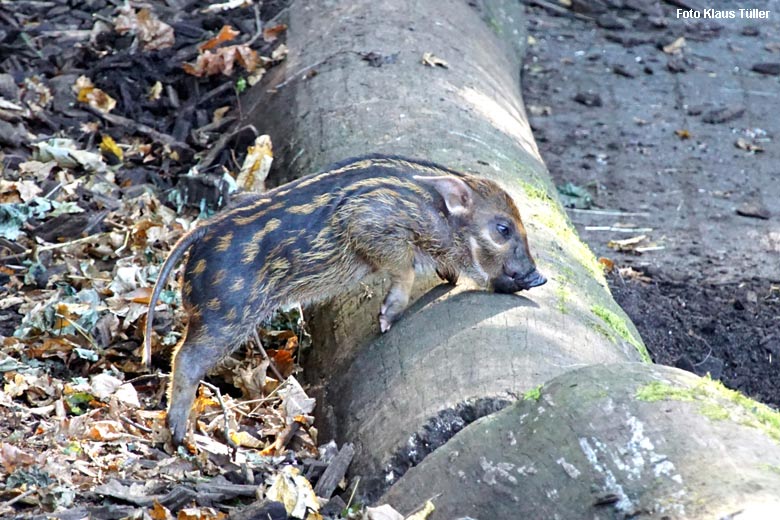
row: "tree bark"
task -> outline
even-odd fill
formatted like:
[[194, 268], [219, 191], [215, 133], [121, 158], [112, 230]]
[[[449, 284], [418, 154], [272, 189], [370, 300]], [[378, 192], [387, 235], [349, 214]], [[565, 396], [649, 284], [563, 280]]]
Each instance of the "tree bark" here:
[[541, 388], [538, 398], [524, 400], [470, 425], [401, 478], [382, 499], [406, 514], [433, 497], [436, 509], [430, 520], [470, 516], [481, 519], [764, 518], [776, 518], [780, 509], [780, 426], [776, 413], [712, 382], [674, 368], [635, 363], [592, 366], [563, 374]]
[[[404, 155], [483, 175], [499, 182], [516, 199], [540, 270], [549, 280], [547, 285], [519, 295], [498, 295], [458, 288], [436, 287], [438, 279], [421, 280], [415, 285], [421, 298], [387, 334], [379, 336], [377, 316], [388, 282], [379, 278], [316, 309], [310, 320], [315, 346], [306, 366], [307, 379], [318, 389], [318, 422], [323, 437], [356, 444], [352, 473], [361, 477], [361, 491], [373, 497], [471, 420], [494, 411], [525, 392], [569, 370], [593, 364], [637, 361], [647, 355], [635, 329], [612, 299], [599, 266], [589, 249], [578, 239], [558, 201], [533, 140], [519, 91], [520, 61], [526, 37], [522, 4], [514, 0], [417, 2], [412, 0], [334, 2], [320, 0], [294, 3], [288, 10], [287, 60], [250, 93], [244, 102], [245, 122], [270, 135], [276, 147], [275, 179], [278, 183], [326, 167], [330, 162], [374, 152]], [[446, 61], [448, 68], [423, 65], [424, 52]], [[375, 52], [374, 66], [364, 58]]]

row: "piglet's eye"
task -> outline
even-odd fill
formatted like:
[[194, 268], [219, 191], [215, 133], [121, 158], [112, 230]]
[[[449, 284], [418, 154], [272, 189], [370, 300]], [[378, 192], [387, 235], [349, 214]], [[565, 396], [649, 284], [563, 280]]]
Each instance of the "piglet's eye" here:
[[503, 224], [499, 223], [496, 223], [496, 228], [500, 235], [504, 237], [508, 237], [510, 233], [510, 231], [509, 227]]

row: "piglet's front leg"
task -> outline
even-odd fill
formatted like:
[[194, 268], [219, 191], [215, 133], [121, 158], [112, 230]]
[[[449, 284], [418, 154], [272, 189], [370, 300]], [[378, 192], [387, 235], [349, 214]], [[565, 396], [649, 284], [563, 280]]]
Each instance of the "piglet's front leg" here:
[[411, 291], [415, 277], [415, 271], [411, 266], [406, 270], [390, 273], [391, 281], [391, 287], [381, 307], [379, 318], [381, 332], [384, 333], [388, 331], [392, 325], [400, 316], [408, 305]]

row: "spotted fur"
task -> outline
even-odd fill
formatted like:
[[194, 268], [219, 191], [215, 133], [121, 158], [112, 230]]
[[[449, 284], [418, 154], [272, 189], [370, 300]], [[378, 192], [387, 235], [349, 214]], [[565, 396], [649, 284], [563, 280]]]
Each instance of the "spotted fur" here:
[[392, 283], [380, 313], [380, 329], [385, 333], [406, 307], [416, 271], [434, 270], [443, 278], [454, 283], [462, 273], [488, 289], [511, 293], [543, 284], [545, 280], [535, 269], [520, 215], [510, 196], [493, 181], [457, 172], [428, 162], [388, 156], [373, 156], [346, 161], [327, 171], [304, 177], [261, 195], [245, 195], [234, 206], [199, 226], [178, 242], [163, 265], [150, 302], [145, 339], [145, 358], [148, 364], [150, 356], [154, 306], [174, 266], [189, 251], [184, 272], [183, 306], [189, 317], [188, 330], [175, 351], [169, 397], [168, 422], [175, 442], [182, 442], [198, 382], [216, 362], [245, 340], [255, 327], [281, 305], [294, 302], [309, 303], [338, 295], [375, 270], [387, 273]]

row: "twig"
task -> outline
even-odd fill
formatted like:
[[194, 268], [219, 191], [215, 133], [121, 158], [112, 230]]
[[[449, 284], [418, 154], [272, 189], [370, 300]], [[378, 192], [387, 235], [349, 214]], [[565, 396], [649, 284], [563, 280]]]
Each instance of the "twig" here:
[[353, 500], [356, 493], [356, 491], [360, 482], [360, 477], [357, 477], [355, 484], [351, 493], [345, 509], [349, 509], [350, 506]]
[[[69, 246], [88, 241], [93, 240], [98, 237], [106, 233], [96, 233], [98, 234], [91, 235], [77, 239], [66, 242], [41, 246], [36, 248], [36, 251], [43, 251], [56, 249]], [[27, 250], [27, 252], [32, 252], [32, 250]]]
[[149, 434], [154, 433], [152, 429], [137, 423], [133, 421], [124, 415], [120, 416], [120, 420], [125, 423], [145, 433]]
[[167, 145], [189, 150], [190, 146], [183, 142], [179, 141], [172, 136], [158, 131], [144, 124], [122, 116], [104, 113], [88, 105], [84, 105], [85, 109], [110, 123], [130, 129], [133, 129], [159, 142]]
[[55, 316], [66, 322], [69, 325], [73, 326], [73, 328], [87, 340], [94, 349], [99, 350], [99, 346], [92, 337], [89, 336], [88, 332], [74, 321], [62, 314], [55, 312]]
[[641, 212], [626, 212], [618, 210], [596, 210], [592, 209], [588, 210], [576, 208], [564, 208], [569, 211], [580, 213], [599, 215], [624, 216], [649, 217], [651, 213]]
[[209, 147], [209, 151], [198, 166], [201, 172], [208, 170], [216, 159], [218, 155], [226, 145], [228, 141], [248, 128], [252, 130], [257, 137], [258, 133], [257, 129], [252, 125], [247, 125], [231, 132], [223, 134], [214, 144]]
[[584, 230], [591, 231], [605, 231], [623, 233], [645, 233], [652, 232], [654, 228], [627, 228], [611, 226], [585, 226]]
[[23, 493], [17, 496], [12, 499], [5, 502], [0, 505], [0, 510], [4, 509], [8, 507], [34, 493], [38, 491], [37, 487], [34, 486], [29, 489]]
[[263, 30], [263, 25], [262, 21], [260, 17], [260, 10], [258, 4], [254, 4], [253, 9], [255, 17], [255, 21], [256, 31], [255, 35], [248, 41], [246, 45], [251, 47], [260, 36], [262, 36]]
[[223, 83], [211, 90], [207, 92], [202, 96], [200, 96], [194, 104], [193, 107], [198, 106], [204, 103], [214, 97], [220, 94], [233, 88], [233, 82], [228, 81]]
[[276, 366], [274, 362], [268, 355], [262, 343], [256, 328], [253, 328], [253, 336], [256, 343], [264, 359], [269, 360], [269, 365], [272, 371], [280, 383], [285, 380], [284, 378]]
[[230, 434], [228, 410], [223, 401], [220, 390], [215, 386], [204, 381], [199, 382], [213, 391], [217, 397], [217, 399], [223, 412], [224, 422], [224, 434], [226, 442], [232, 451], [231, 458], [235, 462], [238, 446], [233, 440]]

